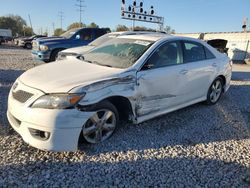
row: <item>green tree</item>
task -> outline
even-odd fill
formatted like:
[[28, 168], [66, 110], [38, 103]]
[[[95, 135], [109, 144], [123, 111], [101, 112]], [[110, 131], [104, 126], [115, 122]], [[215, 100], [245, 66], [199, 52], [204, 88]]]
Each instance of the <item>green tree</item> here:
[[93, 22], [88, 25], [86, 26], [89, 28], [99, 28], [99, 26], [95, 23]]
[[23, 30], [24, 35], [27, 36], [32, 36], [34, 33], [31, 27], [24, 27]]
[[175, 32], [176, 31], [169, 26], [166, 26], [164, 29], [164, 31], [168, 34], [174, 34]]
[[59, 36], [65, 32], [65, 31], [60, 28], [56, 28], [54, 32], [54, 36]]
[[[143, 26], [135, 26], [134, 29], [134, 31], [151, 31], [154, 30]], [[132, 31], [132, 28], [131, 29]]]
[[12, 30], [12, 34], [15, 36], [16, 35], [23, 35], [23, 29], [26, 25], [27, 27], [26, 21], [21, 17], [17, 15], [6, 15], [8, 16], [4, 16], [0, 17], [0, 28], [4, 29], [8, 29]]
[[124, 31], [129, 31], [129, 28], [127, 26], [123, 25], [117, 25], [116, 30], [117, 32]]
[[67, 31], [68, 30], [76, 28], [81, 28], [86, 27], [86, 25], [82, 23], [80, 24], [79, 22], [75, 22], [71, 24], [67, 27]]

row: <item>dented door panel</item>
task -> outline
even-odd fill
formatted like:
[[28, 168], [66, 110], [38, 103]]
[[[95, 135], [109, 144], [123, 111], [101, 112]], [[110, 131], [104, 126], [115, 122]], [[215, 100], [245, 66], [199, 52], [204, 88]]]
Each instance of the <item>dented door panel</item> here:
[[186, 83], [185, 76], [179, 73], [187, 66], [184, 64], [179, 65], [164, 67], [145, 71], [141, 71], [137, 73], [137, 83], [138, 81], [137, 88], [137, 115], [140, 116], [148, 115], [155, 112], [168, 109], [178, 105], [186, 100], [185, 96], [185, 92], [183, 89]]

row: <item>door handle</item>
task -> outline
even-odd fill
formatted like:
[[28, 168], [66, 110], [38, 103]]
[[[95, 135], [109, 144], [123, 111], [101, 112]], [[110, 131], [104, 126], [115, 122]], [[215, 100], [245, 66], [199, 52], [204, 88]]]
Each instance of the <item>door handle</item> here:
[[180, 71], [181, 72], [179, 73], [184, 75], [188, 73], [188, 70], [184, 69]]
[[215, 63], [212, 64], [213, 67], [217, 67], [217, 64]]

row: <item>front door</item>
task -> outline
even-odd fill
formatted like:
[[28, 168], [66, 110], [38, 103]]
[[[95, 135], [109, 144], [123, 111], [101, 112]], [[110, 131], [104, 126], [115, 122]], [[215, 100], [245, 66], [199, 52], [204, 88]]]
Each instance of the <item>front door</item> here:
[[171, 108], [177, 106], [181, 104], [186, 100], [185, 91], [186, 77], [187, 70], [186, 69], [186, 64], [183, 64], [183, 58], [182, 54], [181, 43], [174, 41], [176, 42], [168, 42], [162, 45], [151, 55], [142, 68], [137, 74], [137, 86], [138, 84], [137, 93], [137, 116], [143, 116], [153, 114], [162, 111], [162, 112], [166, 111]]

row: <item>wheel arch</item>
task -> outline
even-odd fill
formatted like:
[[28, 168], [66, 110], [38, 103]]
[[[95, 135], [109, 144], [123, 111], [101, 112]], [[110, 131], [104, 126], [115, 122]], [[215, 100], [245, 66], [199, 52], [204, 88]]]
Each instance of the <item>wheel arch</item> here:
[[224, 93], [226, 82], [226, 77], [224, 75], [220, 75], [218, 76], [217, 76], [215, 80], [218, 78], [222, 79], [223, 83], [223, 91]]
[[53, 56], [56, 51], [58, 51], [59, 52], [66, 49], [67, 48], [56, 48], [52, 49], [52, 50], [50, 54], [50, 59], [52, 58], [52, 54]]
[[112, 96], [104, 99], [100, 102], [104, 101], [108, 101], [113, 104], [116, 108], [119, 114], [121, 120], [130, 120], [132, 115], [133, 117], [134, 115], [132, 105], [130, 100], [127, 98], [123, 96], [118, 96], [118, 95], [116, 96]]

